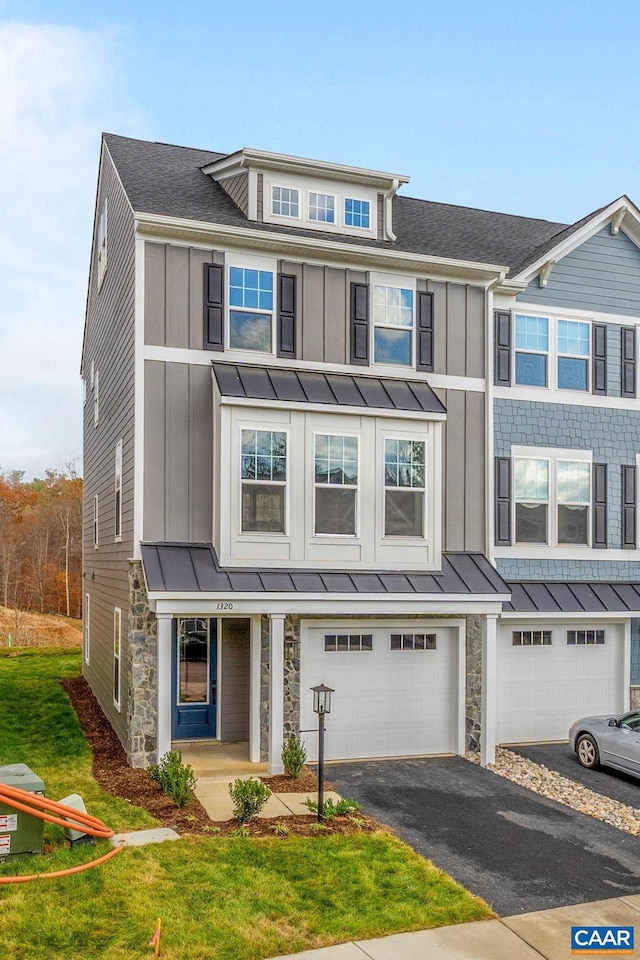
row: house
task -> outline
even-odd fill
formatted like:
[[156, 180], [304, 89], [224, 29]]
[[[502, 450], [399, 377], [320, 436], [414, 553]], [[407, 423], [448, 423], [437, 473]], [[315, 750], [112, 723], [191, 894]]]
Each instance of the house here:
[[[507, 679], [502, 664], [517, 632], [546, 635], [560, 608], [582, 653], [600, 652], [599, 630], [620, 631], [618, 672], [607, 693], [607, 710], [629, 701], [632, 615], [640, 606], [631, 547], [613, 571], [598, 544], [604, 511], [613, 538], [614, 504], [567, 502], [577, 526], [589, 527], [588, 569], [575, 571], [572, 552], [557, 543], [521, 544], [521, 514], [538, 502], [514, 499], [524, 448], [540, 446], [534, 406], [577, 409], [586, 397], [548, 380], [531, 400], [531, 386], [521, 381], [521, 320], [543, 296], [555, 296], [551, 321], [575, 320], [567, 344], [590, 313], [589, 385], [601, 376], [601, 326], [630, 330], [640, 309], [636, 210], [627, 199], [573, 227], [413, 199], [399, 193], [406, 176], [247, 149], [225, 154], [104, 135], [102, 144], [82, 365], [85, 388], [84, 673], [134, 766], [144, 766], [182, 740], [247, 741], [250, 759], [280, 771], [283, 736], [299, 730], [314, 758], [312, 687], [322, 681], [336, 690], [326, 740], [331, 759], [459, 753], [480, 747], [485, 764], [509, 727], [506, 686], [517, 681], [518, 664]], [[603, 291], [614, 273], [629, 299], [615, 313], [596, 298], [587, 307], [563, 301], [566, 271], [601, 231], [622, 239], [628, 269], [599, 266]], [[595, 607], [593, 586], [582, 617], [562, 600], [546, 604], [527, 582], [570, 579], [625, 581]], [[565, 448], [580, 450], [574, 461], [590, 464], [587, 484], [602, 497], [601, 453], [584, 433], [561, 443], [543, 435], [559, 463]], [[638, 401], [615, 393], [613, 345], [607, 356], [607, 409], [635, 411]], [[547, 641], [520, 643], [525, 673]], [[518, 403], [531, 413], [517, 436], [509, 421]], [[586, 408], [598, 419], [602, 395], [593, 393]], [[528, 563], [537, 550], [556, 572]], [[545, 672], [533, 673], [539, 691], [546, 689]], [[628, 605], [614, 610], [614, 594]]]

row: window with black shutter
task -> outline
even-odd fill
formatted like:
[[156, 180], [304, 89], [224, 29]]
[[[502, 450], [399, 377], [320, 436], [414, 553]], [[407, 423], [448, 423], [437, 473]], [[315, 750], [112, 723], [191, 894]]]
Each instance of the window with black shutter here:
[[360, 365], [369, 365], [369, 285], [352, 281], [350, 293], [350, 363]]
[[510, 546], [512, 541], [511, 534], [511, 458], [495, 457], [495, 542], [497, 546]]
[[637, 492], [636, 465], [622, 465], [622, 549], [635, 549], [637, 545]]
[[295, 275], [279, 274], [278, 281], [279, 292], [277, 342], [277, 356], [295, 360], [296, 354], [296, 279]]
[[511, 335], [512, 331], [511, 316], [509, 312], [495, 310], [494, 315], [494, 385], [511, 386], [511, 354], [512, 350]]
[[636, 331], [634, 327], [621, 327], [621, 396], [627, 398], [636, 398]]
[[593, 515], [592, 544], [593, 548], [604, 548], [608, 547], [607, 536], [607, 465], [594, 463], [592, 467], [592, 511]]
[[423, 371], [434, 371], [434, 327], [433, 292], [417, 291], [417, 332], [416, 369]]
[[596, 395], [607, 395], [607, 329], [606, 325], [593, 323], [592, 326], [592, 393]]

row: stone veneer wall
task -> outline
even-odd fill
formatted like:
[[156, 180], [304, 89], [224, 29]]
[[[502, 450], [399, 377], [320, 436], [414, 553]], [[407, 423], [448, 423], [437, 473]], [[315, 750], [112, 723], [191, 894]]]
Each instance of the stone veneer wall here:
[[[483, 616], [466, 616], [466, 651], [465, 744], [467, 751], [479, 751], [481, 720], [481, 657]], [[263, 615], [261, 619], [260, 709], [260, 757], [263, 762], [267, 761], [269, 746], [269, 688], [270, 666], [269, 660], [270, 622], [268, 616]], [[288, 733], [300, 734], [300, 659], [288, 660], [284, 660], [284, 699], [283, 732], [285, 737]], [[300, 617], [286, 615], [284, 627], [285, 641], [300, 641]], [[366, 619], [392, 619], [388, 616], [380, 614]], [[327, 619], [324, 617], [307, 617], [304, 619]], [[418, 617], [407, 616], [402, 619], [418, 619]]]
[[129, 591], [130, 595], [128, 628], [129, 632], [129, 707], [127, 752], [131, 767], [145, 767], [157, 761], [157, 620], [149, 608], [141, 561], [129, 561]]

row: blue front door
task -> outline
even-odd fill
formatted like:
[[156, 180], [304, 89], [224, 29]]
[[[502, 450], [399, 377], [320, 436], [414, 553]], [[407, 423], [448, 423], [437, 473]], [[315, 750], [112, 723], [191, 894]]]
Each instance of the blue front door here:
[[204, 618], [178, 618], [173, 620], [172, 667], [172, 739], [183, 739], [216, 738], [217, 673], [217, 620]]

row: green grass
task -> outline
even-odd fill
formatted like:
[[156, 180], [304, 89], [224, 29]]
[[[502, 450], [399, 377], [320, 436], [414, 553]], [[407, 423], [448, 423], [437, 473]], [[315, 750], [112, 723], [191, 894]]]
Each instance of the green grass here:
[[[124, 851], [102, 867], [67, 878], [0, 887], [0, 957], [4, 960], [92, 960], [133, 960], [151, 955], [148, 944], [159, 916], [163, 919], [162, 955], [165, 960], [252, 960], [345, 941], [490, 917], [488, 908], [396, 839], [382, 832], [345, 837], [320, 834], [313, 838], [255, 839], [197, 838]], [[100, 791], [90, 773], [90, 755], [72, 709], [56, 678], [77, 673], [78, 655], [39, 653], [0, 658], [0, 763], [25, 762], [45, 780], [48, 795], [57, 798], [74, 791], [83, 795], [88, 808], [115, 829], [140, 828], [153, 822], [147, 813]], [[61, 869], [92, 858], [97, 851], [83, 848], [70, 851], [59, 844], [50, 855], [0, 867], [0, 875]], [[50, 840], [60, 840], [59, 828], [51, 828]]]

